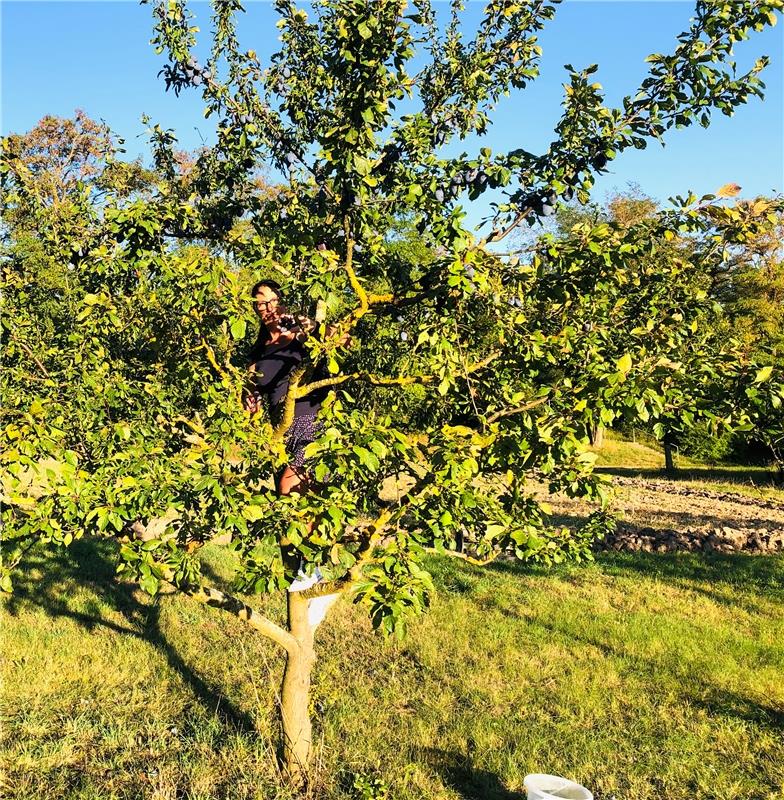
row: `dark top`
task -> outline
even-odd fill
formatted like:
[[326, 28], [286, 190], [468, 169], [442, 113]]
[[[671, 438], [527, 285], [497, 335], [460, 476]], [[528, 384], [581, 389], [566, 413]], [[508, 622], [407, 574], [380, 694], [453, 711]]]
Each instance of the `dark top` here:
[[[278, 413], [282, 410], [279, 406], [285, 398], [287, 393], [290, 373], [299, 366], [307, 356], [306, 349], [303, 343], [296, 339], [286, 344], [271, 344], [264, 347], [259, 358], [255, 363], [254, 383], [256, 389], [268, 399], [272, 413]], [[313, 391], [295, 402], [295, 417], [306, 416], [315, 416], [329, 391], [329, 387]], [[322, 365], [318, 365], [310, 380], [317, 381], [327, 377]]]

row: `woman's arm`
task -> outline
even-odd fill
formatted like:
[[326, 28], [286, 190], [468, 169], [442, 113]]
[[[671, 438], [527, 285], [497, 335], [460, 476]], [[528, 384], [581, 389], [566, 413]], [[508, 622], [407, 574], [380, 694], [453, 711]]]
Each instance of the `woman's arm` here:
[[[281, 344], [287, 344], [295, 340], [303, 343], [319, 325], [314, 320], [304, 315], [283, 314], [277, 321], [267, 326], [271, 336], [270, 343]], [[328, 325], [326, 329], [327, 337], [332, 336], [337, 329], [335, 325]], [[345, 346], [350, 340], [350, 334], [345, 334], [338, 343]]]
[[243, 401], [244, 409], [249, 413], [254, 414], [260, 411], [262, 406], [260, 394], [255, 382], [256, 362], [254, 361], [248, 367], [248, 378], [243, 389]]

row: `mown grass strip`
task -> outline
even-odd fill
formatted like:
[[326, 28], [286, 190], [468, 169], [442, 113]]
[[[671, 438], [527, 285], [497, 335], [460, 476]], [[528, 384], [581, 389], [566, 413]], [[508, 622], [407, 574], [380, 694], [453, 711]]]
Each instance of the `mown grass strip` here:
[[[352, 798], [351, 775], [376, 774], [390, 786], [390, 798], [519, 798], [526, 772], [550, 771], [574, 777], [592, 788], [598, 800], [775, 798], [784, 786], [784, 560], [776, 557], [619, 554], [602, 557], [596, 564], [548, 571], [504, 563], [484, 570], [443, 558], [430, 560], [440, 591], [429, 614], [417, 621], [404, 642], [383, 641], [373, 634], [360, 608], [343, 602], [319, 632], [319, 658], [313, 698], [317, 718], [318, 748], [313, 798]], [[6, 776], [2, 794], [10, 798], [179, 798], [211, 800], [288, 797], [274, 770], [274, 707], [281, 665], [276, 649], [236, 621], [172, 595], [153, 602], [114, 580], [110, 542], [78, 542], [68, 552], [38, 552], [28, 561], [19, 591], [3, 611], [3, 758]], [[229, 556], [216, 546], [206, 552], [206, 565], [218, 584], [228, 574]], [[283, 609], [270, 600], [264, 612], [279, 619]]]

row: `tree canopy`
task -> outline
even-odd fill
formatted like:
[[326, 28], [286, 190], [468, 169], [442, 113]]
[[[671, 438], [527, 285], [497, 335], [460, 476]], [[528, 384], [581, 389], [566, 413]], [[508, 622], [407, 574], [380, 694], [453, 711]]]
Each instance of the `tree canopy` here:
[[[122, 182], [101, 198], [99, 211], [82, 203], [61, 236], [47, 236], [51, 204], [29, 172], [33, 151], [4, 143], [3, 178], [10, 190], [5, 220], [13, 241], [28, 214], [37, 220], [40, 258], [10, 247], [3, 261], [6, 425], [2, 435], [7, 571], [31, 543], [100, 535], [121, 539], [121, 569], [153, 594], [165, 580], [199, 600], [237, 614], [287, 649], [290, 676], [306, 686], [312, 659], [313, 628], [304, 617], [308, 599], [334, 592], [349, 592], [385, 633], [402, 633], [408, 616], [425, 608], [433, 586], [422, 557], [429, 549], [484, 564], [504, 553], [547, 561], [589, 556], [591, 541], [608, 521], [601, 509], [578, 534], [550, 528], [530, 482], [604, 502], [607, 487], [593, 472], [585, 431], [598, 417], [607, 423], [622, 413], [659, 418], [675, 403], [693, 405], [695, 369], [721, 369], [725, 353], [710, 354], [711, 299], [670, 241], [690, 232], [709, 231], [714, 244], [733, 243], [772, 224], [772, 205], [732, 209], [716, 198], [684, 197], [673, 210], [632, 224], [578, 225], [565, 239], [545, 238], [530, 259], [508, 257], [492, 246], [521, 225], [552, 215], [562, 198], [587, 202], [594, 177], [625, 150], [733, 108], [762, 93], [764, 58], [740, 76], [731, 61], [733, 43], [774, 22], [782, 2], [697, 3], [695, 17], [669, 54], [651, 55], [649, 76], [616, 107], [606, 106], [592, 68], [567, 68], [563, 112], [548, 150], [443, 154], [443, 144], [487, 129], [496, 103], [538, 76], [538, 32], [555, 17], [557, 3], [491, 0], [473, 40], [462, 33], [459, 1], [445, 30], [439, 30], [430, 2], [322, 0], [307, 9], [277, 0], [281, 48], [265, 66], [236, 40], [237, 0], [215, 0], [211, 55], [205, 66], [192, 56], [197, 33], [183, 1], [151, 2], [164, 81], [173, 91], [200, 90], [207, 116], [217, 118], [218, 143], [183, 166], [172, 130], [151, 126], [155, 170], [142, 185]], [[245, 354], [254, 331], [250, 287], [260, 275], [278, 278], [289, 301], [311, 311], [321, 324], [308, 341], [309, 364], [292, 375], [282, 421], [244, 410]], [[203, 581], [199, 546], [227, 532], [240, 559], [234, 589], [248, 593], [287, 590], [302, 563], [309, 574], [318, 567], [325, 581], [305, 592], [289, 592], [289, 625], [284, 628]], [[297, 399], [324, 386], [334, 390], [323, 410], [324, 432], [307, 450], [320, 491], [278, 497], [268, 479], [287, 462], [283, 441]], [[69, 196], [83, 200], [114, 158], [107, 132], [96, 129], [83, 158], [66, 164]], [[782, 406], [780, 374], [740, 363], [738, 387], [753, 386], [773, 414]], [[466, 228], [464, 205], [492, 188], [504, 192], [480, 237]], [[307, 759], [307, 703], [296, 730], [287, 730], [289, 768]], [[275, 189], [259, 189], [257, 167], [263, 162], [287, 176]], [[392, 503], [379, 501], [379, 484], [407, 476], [406, 486]], [[38, 289], [56, 274], [57, 302], [37, 303]], [[75, 142], [81, 134], [60, 121], [48, 125]], [[418, 410], [414, 426], [399, 408], [414, 397]], [[313, 378], [320, 361], [330, 377]], [[722, 258], [716, 247], [699, 258]], [[416, 53], [428, 58], [412, 72]]]

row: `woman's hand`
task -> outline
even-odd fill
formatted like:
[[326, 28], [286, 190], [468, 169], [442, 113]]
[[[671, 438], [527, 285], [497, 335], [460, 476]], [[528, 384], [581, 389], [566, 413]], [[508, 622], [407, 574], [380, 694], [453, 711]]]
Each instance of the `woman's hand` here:
[[252, 363], [248, 366], [249, 376], [243, 391], [243, 404], [244, 410], [251, 414], [258, 413], [261, 409], [261, 399], [260, 394], [254, 382], [256, 367], [255, 363]]
[[246, 391], [244, 398], [244, 408], [248, 413], [253, 414], [258, 413], [261, 409], [261, 403], [260, 398], [255, 390]]

